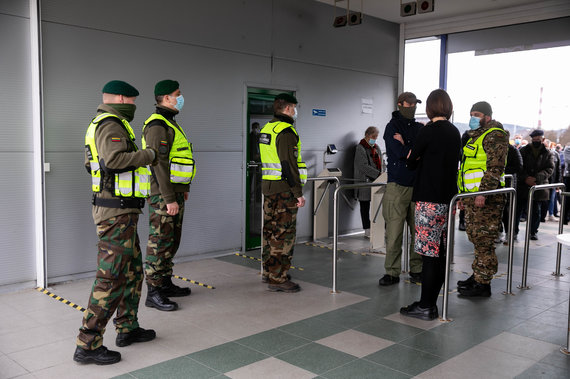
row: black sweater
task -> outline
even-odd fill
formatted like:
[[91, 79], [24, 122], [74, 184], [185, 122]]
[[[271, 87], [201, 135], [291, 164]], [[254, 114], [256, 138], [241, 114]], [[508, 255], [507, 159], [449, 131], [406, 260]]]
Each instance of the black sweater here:
[[410, 156], [407, 160], [408, 169], [415, 169], [416, 173], [413, 191], [412, 201], [417, 201], [449, 204], [454, 195], [457, 194], [457, 180], [458, 168], [461, 157], [461, 140], [460, 133], [454, 125], [446, 120], [429, 123], [419, 131]]

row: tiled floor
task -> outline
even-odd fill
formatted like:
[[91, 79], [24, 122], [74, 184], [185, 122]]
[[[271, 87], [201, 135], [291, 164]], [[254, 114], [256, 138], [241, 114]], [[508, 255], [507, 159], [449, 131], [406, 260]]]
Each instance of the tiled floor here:
[[[215, 286], [214, 290], [192, 284], [193, 294], [187, 298], [178, 298], [181, 309], [175, 312], [161, 312], [141, 306], [139, 314], [142, 327], [156, 329], [157, 340], [118, 349], [114, 344], [115, 333], [111, 325], [106, 332], [105, 345], [122, 353], [123, 361], [111, 366], [79, 365], [72, 361], [75, 339], [81, 318], [79, 311], [34, 290], [0, 295], [0, 378], [316, 378], [569, 378], [570, 358], [558, 351], [565, 344], [570, 280], [570, 256], [568, 248], [563, 248], [562, 277], [551, 277], [555, 264], [557, 224], [547, 223], [540, 226], [539, 241], [530, 243], [529, 290], [516, 289], [521, 280], [522, 242], [516, 244], [514, 270], [513, 295], [505, 295], [507, 248], [498, 244], [499, 272], [492, 285], [493, 297], [486, 299], [464, 299], [457, 296], [454, 283], [470, 271], [472, 248], [463, 232], [457, 232], [448, 314], [454, 321], [446, 323], [438, 320], [429, 322], [405, 318], [398, 313], [399, 308], [419, 298], [420, 286], [410, 283], [404, 273], [400, 283], [390, 287], [379, 287], [376, 282], [383, 273], [384, 256], [380, 253], [369, 253], [367, 241], [360, 235], [343, 238], [339, 244], [338, 287], [341, 293], [331, 294], [331, 249], [325, 242], [322, 248], [303, 243], [296, 246], [294, 265], [300, 268], [290, 272], [304, 289], [296, 294], [270, 293], [260, 281], [259, 262], [235, 255], [214, 259], [176, 264], [175, 269], [177, 275]], [[80, 305], [85, 304], [93, 280], [81, 280], [52, 286], [51, 292]], [[251, 251], [248, 255], [257, 256], [259, 251]]]

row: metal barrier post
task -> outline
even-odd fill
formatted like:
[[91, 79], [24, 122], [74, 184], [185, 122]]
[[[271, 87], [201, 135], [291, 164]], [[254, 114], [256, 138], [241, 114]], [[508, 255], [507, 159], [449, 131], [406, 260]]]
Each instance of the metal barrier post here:
[[[558, 234], [562, 234], [563, 232], [564, 219], [565, 205], [565, 197], [570, 196], [570, 192], [560, 192], [561, 200], [561, 207], [560, 212], [559, 227]], [[557, 251], [556, 265], [555, 272], [551, 275], [556, 276], [563, 276], [560, 271], [561, 267], [561, 260], [562, 244], [558, 242]], [[570, 327], [569, 332], [570, 334]], [[569, 318], [570, 321], [570, 315]]]
[[409, 272], [409, 257], [410, 259], [409, 250], [409, 227], [406, 220], [405, 220], [404, 225], [404, 237], [403, 246], [404, 250], [402, 255], [403, 255], [404, 262], [403, 267], [403, 272]]
[[560, 350], [563, 354], [568, 355], [570, 355], [570, 297], [569, 295], [569, 300], [568, 319], [567, 338], [566, 347], [561, 347]]
[[[450, 201], [448, 213], [448, 219], [447, 240], [445, 277], [444, 286], [442, 312], [441, 321], [451, 321], [447, 316], [449, 296], [449, 285], [451, 258], [453, 251], [455, 228], [454, 229], [455, 222], [454, 211], [455, 205], [458, 199], [472, 197], [504, 193], [508, 193], [510, 197], [510, 210], [509, 225], [513, 225], [515, 216], [514, 218], [513, 206], [516, 202], [515, 196], [516, 190], [510, 187], [500, 188], [500, 189], [485, 191], [457, 194]], [[510, 281], [512, 280], [509, 275], [512, 273], [513, 247], [514, 236], [513, 227], [509, 227], [509, 266], [507, 282], [507, 293], [510, 293]]]
[[518, 286], [519, 289], [530, 289], [530, 286], [527, 286], [528, 265], [529, 253], [529, 239], [530, 229], [532, 218], [532, 211], [533, 199], [535, 191], [544, 189], [559, 188], [565, 188], [565, 185], [562, 183], [553, 183], [549, 184], [535, 185], [530, 188], [529, 193], [527, 211], [527, 218], [525, 234], [525, 239], [523, 261], [523, 267], [521, 285]]
[[340, 191], [345, 189], [366, 188], [378, 187], [387, 185], [385, 183], [363, 183], [359, 184], [342, 184], [336, 187], [333, 196], [333, 251], [332, 274], [332, 288], [331, 293], [334, 294], [338, 293], [337, 288], [337, 263], [338, 241], [338, 223], [339, 207], [338, 198]]

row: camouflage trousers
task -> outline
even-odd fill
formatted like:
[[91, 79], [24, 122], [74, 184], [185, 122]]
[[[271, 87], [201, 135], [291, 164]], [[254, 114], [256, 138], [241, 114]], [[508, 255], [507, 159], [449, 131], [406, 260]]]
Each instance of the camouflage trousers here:
[[179, 207], [179, 211], [177, 215], [171, 216], [167, 214], [167, 209], [166, 204], [161, 195], [156, 195], [152, 196], [148, 199], [149, 207], [149, 236], [147, 245], [145, 265], [146, 282], [152, 286], [161, 286], [164, 277], [171, 277], [173, 270], [173, 259], [179, 247], [181, 239], [184, 213], [184, 193], [180, 192], [176, 194], [176, 201]]
[[264, 213], [263, 238], [262, 256], [263, 266], [263, 276], [268, 277], [270, 283], [282, 283], [287, 281], [287, 273], [290, 268], [293, 254], [296, 235], [297, 200], [291, 192], [284, 192], [276, 194], [264, 196]]
[[474, 245], [474, 253], [475, 257], [472, 266], [475, 280], [480, 283], [486, 284], [490, 283], [493, 277], [497, 273], [498, 267], [498, 262], [495, 250], [495, 241], [498, 236], [502, 213], [505, 203], [505, 199], [503, 195], [487, 196], [485, 206], [481, 208], [474, 205], [474, 198], [468, 198], [463, 200], [465, 207], [465, 217], [466, 231], [469, 239]]
[[127, 333], [139, 327], [137, 316], [143, 276], [142, 269], [142, 258], [137, 231], [138, 214], [124, 214], [109, 219], [97, 224], [98, 244], [98, 266], [87, 309], [84, 314], [83, 322], [77, 340], [77, 345], [87, 350], [93, 350], [99, 348], [103, 342], [103, 336], [107, 324], [112, 315], [117, 311], [114, 323], [117, 333]]

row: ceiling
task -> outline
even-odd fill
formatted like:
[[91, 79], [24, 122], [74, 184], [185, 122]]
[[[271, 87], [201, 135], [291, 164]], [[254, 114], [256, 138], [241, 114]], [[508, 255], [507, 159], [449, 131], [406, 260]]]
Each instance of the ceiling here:
[[[460, 16], [468, 16], [484, 12], [503, 11], [510, 8], [518, 8], [525, 5], [529, 5], [541, 3], [545, 3], [545, 1], [535, 0], [434, 0], [434, 12], [421, 14], [405, 17], [400, 17], [400, 4], [415, 1], [413, 0], [350, 0], [350, 11], [361, 11], [361, 3], [364, 14], [399, 24], [403, 23], [410, 24]], [[337, 6], [346, 9], [347, 5], [347, 0], [338, 1]], [[334, 5], [334, 0], [316, 0], [330, 5]]]

